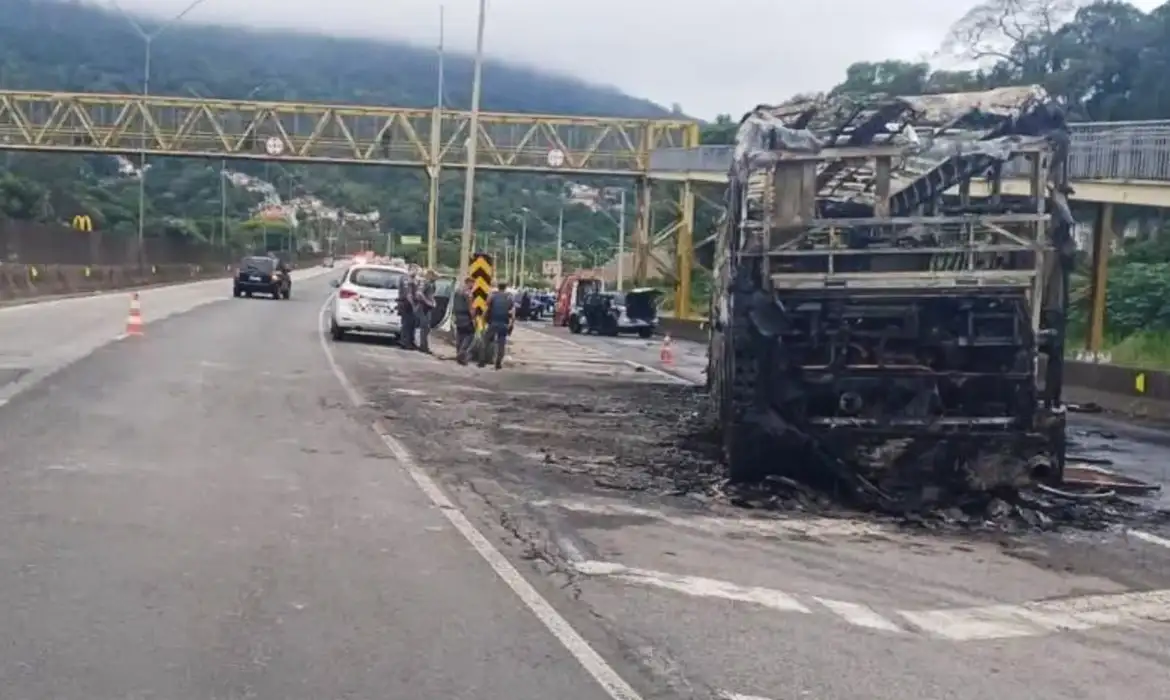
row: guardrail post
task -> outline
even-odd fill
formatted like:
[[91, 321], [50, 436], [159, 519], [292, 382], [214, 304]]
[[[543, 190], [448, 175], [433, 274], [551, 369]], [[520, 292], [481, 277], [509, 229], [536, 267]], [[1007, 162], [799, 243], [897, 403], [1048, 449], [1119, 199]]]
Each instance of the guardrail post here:
[[1092, 240], [1092, 265], [1090, 310], [1085, 348], [1091, 353], [1099, 353], [1103, 344], [1103, 337], [1105, 320], [1108, 261], [1113, 235], [1114, 211], [1112, 203], [1105, 203], [1099, 206], [1097, 219], [1094, 226]]

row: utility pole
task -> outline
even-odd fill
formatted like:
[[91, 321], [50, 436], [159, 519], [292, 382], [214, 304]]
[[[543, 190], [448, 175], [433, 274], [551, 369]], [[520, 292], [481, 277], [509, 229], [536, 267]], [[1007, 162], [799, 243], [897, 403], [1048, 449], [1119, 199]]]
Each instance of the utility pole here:
[[[149, 97], [152, 49], [153, 41], [206, 0], [193, 0], [179, 13], [150, 33], [146, 32], [138, 22], [121, 8], [115, 0], [115, 7], [144, 41], [144, 55], [142, 93], [144, 101]], [[147, 146], [146, 135], [144, 132], [141, 137], [139, 165], [137, 253], [138, 265], [140, 270], [145, 266], [144, 249], [145, 227], [145, 182], [147, 167]]]
[[617, 288], [619, 292], [624, 289], [624, 260], [625, 244], [626, 214], [626, 190], [623, 188], [620, 192], [620, 206], [618, 226], [618, 243], [617, 266]]
[[[554, 278], [554, 289], [559, 290], [561, 285], [563, 270], [562, 271], [563, 259], [562, 253], [563, 243], [564, 213], [564, 202], [562, 201], [559, 212], [558, 220], [556, 244], [556, 263], [557, 269]], [[621, 269], [619, 261], [619, 270]]]
[[427, 167], [429, 179], [428, 213], [427, 268], [434, 269], [438, 264], [437, 256], [439, 188], [441, 176], [441, 169], [439, 159], [444, 100], [445, 50], [445, 28], [444, 5], [439, 5], [439, 31], [437, 64], [438, 69], [436, 106], [433, 113], [431, 123], [431, 156], [432, 163]]
[[509, 281], [511, 278], [510, 274], [511, 272], [509, 264], [511, 255], [510, 248], [511, 243], [506, 237], [503, 243], [503, 253], [502, 274], [497, 276], [497, 280]]
[[521, 239], [519, 234], [516, 234], [514, 238], [513, 251], [513, 257], [512, 268], [513, 274], [511, 282], [518, 286], [518, 281], [520, 278], [521, 272], [519, 268], [520, 266]]
[[528, 222], [527, 209], [525, 209], [525, 214], [522, 220], [521, 235], [519, 251], [518, 280], [517, 287], [522, 287], [525, 281], [526, 243], [527, 228]]
[[222, 243], [226, 251], [229, 246], [228, 242], [227, 219], [227, 192], [226, 159], [222, 159], [220, 171], [220, 196], [221, 212], [220, 223]]
[[480, 107], [482, 85], [482, 73], [484, 54], [484, 36], [486, 17], [486, 0], [479, 0], [476, 49], [473, 76], [471, 107], [468, 123], [467, 155], [460, 252], [459, 271], [458, 279], [464, 279], [468, 274], [473, 219], [476, 165], [478, 146]]

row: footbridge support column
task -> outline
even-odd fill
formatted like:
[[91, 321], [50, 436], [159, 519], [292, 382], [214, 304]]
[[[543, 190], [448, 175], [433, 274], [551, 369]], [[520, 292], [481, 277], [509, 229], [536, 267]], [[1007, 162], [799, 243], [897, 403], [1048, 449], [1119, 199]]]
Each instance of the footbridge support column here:
[[1110, 203], [1102, 203], [1099, 207], [1092, 237], [1092, 244], [1090, 308], [1085, 344], [1085, 349], [1090, 353], [1100, 353], [1104, 342], [1104, 331], [1106, 316], [1106, 293], [1109, 255], [1114, 235], [1114, 205]]
[[636, 182], [635, 189], [635, 213], [633, 249], [634, 256], [633, 265], [633, 278], [635, 286], [643, 286], [647, 283], [650, 253], [651, 207], [651, 200], [652, 194], [651, 181], [646, 177], [639, 177]]

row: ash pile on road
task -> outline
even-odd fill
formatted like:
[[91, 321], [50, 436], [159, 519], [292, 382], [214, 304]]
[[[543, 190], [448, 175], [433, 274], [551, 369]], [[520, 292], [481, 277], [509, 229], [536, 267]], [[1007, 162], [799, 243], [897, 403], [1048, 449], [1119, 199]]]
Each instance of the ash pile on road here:
[[456, 382], [438, 365], [422, 364], [407, 374], [396, 374], [391, 387], [386, 385], [384, 369], [374, 366], [361, 370], [363, 388], [387, 424], [406, 440], [421, 461], [454, 477], [472, 479], [484, 469], [528, 491], [562, 493], [566, 488], [573, 491], [640, 492], [664, 496], [680, 496], [717, 505], [813, 514], [830, 517], [856, 517], [861, 513], [913, 526], [937, 529], [1010, 529], [1107, 528], [1116, 524], [1163, 520], [1170, 526], [1170, 516], [1117, 497], [1085, 501], [1032, 492], [965, 493], [930, 505], [876, 502], [839, 483], [810, 484], [776, 476], [750, 485], [730, 485], [722, 464], [719, 434], [708, 413], [706, 392], [698, 387], [650, 382], [612, 381], [507, 372], [467, 372]]
[[[755, 484], [734, 484], [729, 482], [721, 462], [721, 445], [717, 427], [708, 412], [705, 392], [701, 388], [666, 385], [644, 386], [615, 386], [605, 393], [579, 395], [571, 404], [559, 406], [576, 426], [590, 423], [589, 439], [597, 451], [612, 451], [612, 457], [578, 459], [572, 450], [559, 449], [558, 440], [544, 447], [546, 464], [591, 477], [594, 486], [605, 490], [646, 491], [724, 503], [738, 507], [841, 517], [864, 514], [918, 528], [998, 531], [1075, 529], [1101, 530], [1120, 525], [1170, 525], [1170, 512], [1154, 510], [1139, 501], [1113, 496], [1091, 498], [1067, 497], [1038, 490], [949, 491], [925, 501], [920, 499], [882, 500], [842, 482], [809, 483], [775, 475]], [[538, 410], [555, 410], [552, 401]], [[580, 440], [580, 434], [565, 438]]]

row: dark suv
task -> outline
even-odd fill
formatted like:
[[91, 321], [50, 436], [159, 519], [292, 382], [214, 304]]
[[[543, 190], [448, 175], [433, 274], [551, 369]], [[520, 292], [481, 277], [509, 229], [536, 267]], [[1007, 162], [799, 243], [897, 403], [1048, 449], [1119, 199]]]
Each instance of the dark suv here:
[[272, 256], [249, 256], [241, 260], [234, 283], [234, 296], [251, 296], [256, 293], [270, 295], [275, 299], [289, 299], [291, 295], [291, 283], [290, 268], [282, 261]]

